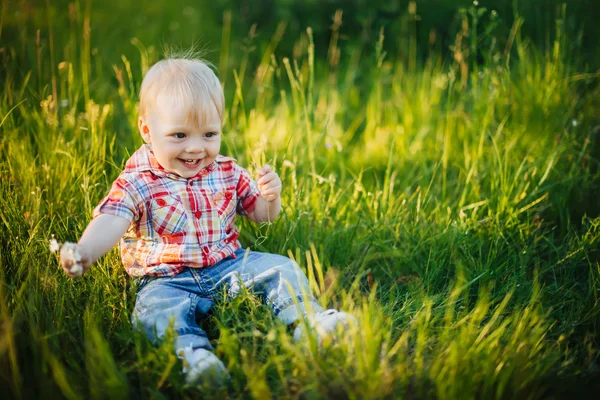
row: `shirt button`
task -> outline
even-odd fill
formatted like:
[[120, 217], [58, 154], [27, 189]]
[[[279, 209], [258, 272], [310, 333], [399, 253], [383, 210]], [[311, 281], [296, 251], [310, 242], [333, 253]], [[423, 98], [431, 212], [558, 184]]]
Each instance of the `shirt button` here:
[[166, 205], [166, 203], [164, 199], [158, 199], [157, 202], [158, 205], [161, 206], [161, 207]]
[[194, 214], [196, 218], [199, 218], [197, 219], [201, 218], [202, 214], [202, 212], [200, 211], [196, 211]]
[[225, 198], [228, 200], [230, 200], [232, 197], [232, 193], [230, 192], [226, 192], [225, 194]]

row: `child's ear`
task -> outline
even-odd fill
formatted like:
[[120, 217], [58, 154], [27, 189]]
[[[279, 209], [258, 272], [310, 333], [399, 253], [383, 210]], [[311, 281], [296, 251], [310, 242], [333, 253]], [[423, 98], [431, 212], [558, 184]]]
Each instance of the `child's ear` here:
[[143, 117], [139, 117], [138, 122], [138, 127], [141, 135], [143, 139], [147, 144], [151, 144], [150, 130]]

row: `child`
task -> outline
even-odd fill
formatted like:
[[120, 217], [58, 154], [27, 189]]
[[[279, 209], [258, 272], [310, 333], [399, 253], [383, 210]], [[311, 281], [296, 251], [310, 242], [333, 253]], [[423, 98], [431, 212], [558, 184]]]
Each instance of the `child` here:
[[[324, 311], [311, 294], [307, 279], [294, 261], [279, 255], [243, 250], [238, 240], [238, 231], [234, 225], [236, 212], [256, 222], [272, 221], [280, 213], [282, 181], [269, 165], [263, 166], [256, 182], [231, 158], [219, 155], [224, 111], [224, 96], [219, 80], [204, 61], [193, 59], [166, 59], [155, 64], [147, 73], [141, 85], [138, 127], [145, 143], [132, 155], [107, 195], [93, 211], [93, 218], [77, 244], [66, 242], [61, 251], [61, 265], [71, 277], [79, 276], [119, 241], [123, 265], [130, 276], [139, 278], [138, 292], [132, 321], [140, 323], [150, 340], [161, 338], [174, 320], [175, 350], [182, 359], [188, 382], [198, 382], [209, 377], [218, 384], [228, 376], [225, 366], [211, 351], [212, 347], [205, 333], [196, 323], [196, 316], [207, 312], [222, 289], [226, 287], [234, 297], [243, 285], [258, 292], [284, 324], [295, 324], [304, 313], [322, 335], [334, 331], [338, 323], [345, 324], [353, 316], [334, 310]], [[294, 332], [294, 339], [299, 340], [303, 333], [301, 323]], [[300, 309], [293, 304], [296, 299]]]

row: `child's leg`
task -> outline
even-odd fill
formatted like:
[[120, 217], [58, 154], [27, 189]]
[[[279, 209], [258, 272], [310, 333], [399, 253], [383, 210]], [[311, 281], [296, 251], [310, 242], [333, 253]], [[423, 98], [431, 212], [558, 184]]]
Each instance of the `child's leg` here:
[[219, 384], [228, 378], [228, 373], [222, 362], [209, 350], [213, 350], [205, 332], [196, 324], [196, 315], [205, 313], [209, 310], [213, 303], [205, 294], [191, 271], [187, 269], [174, 277], [162, 277], [143, 280], [137, 295], [135, 309], [132, 320], [134, 324], [141, 324], [147, 336], [153, 341], [164, 336], [171, 325], [176, 335], [175, 342], [175, 349], [178, 356], [183, 359], [187, 383], [197, 383], [206, 379], [214, 384]]
[[184, 348], [190, 346], [195, 349], [200, 348], [213, 350], [206, 334], [196, 323], [196, 315], [207, 312], [213, 302], [203, 297], [192, 274], [187, 269], [173, 277], [160, 277], [143, 280], [137, 295], [135, 308], [132, 320], [134, 324], [140, 323], [149, 339], [154, 342], [159, 338], [163, 337], [172, 323], [176, 335], [175, 344], [176, 349]]
[[[310, 291], [308, 280], [296, 262], [284, 256], [273, 254], [241, 250], [236, 251], [236, 259], [229, 258], [212, 267], [193, 271], [198, 273], [203, 280], [213, 287], [213, 291], [218, 291], [226, 285], [231, 295], [236, 296], [242, 284], [243, 285], [263, 295], [264, 301], [271, 306], [277, 317], [286, 324], [290, 324], [298, 320], [301, 313], [305, 314], [309, 311], [315, 313], [323, 310]], [[295, 299], [299, 303], [300, 313], [294, 303]]]

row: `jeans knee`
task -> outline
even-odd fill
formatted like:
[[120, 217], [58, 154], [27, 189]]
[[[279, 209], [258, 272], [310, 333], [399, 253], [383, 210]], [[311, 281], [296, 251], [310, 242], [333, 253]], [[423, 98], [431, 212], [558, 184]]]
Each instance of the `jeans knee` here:
[[190, 324], [190, 319], [193, 314], [192, 311], [195, 306], [195, 302], [188, 296], [169, 296], [165, 294], [166, 297], [154, 296], [146, 296], [137, 300], [132, 319], [135, 325], [140, 326], [152, 342], [164, 336], [169, 329], [173, 328], [177, 334], [183, 333]]
[[132, 325], [137, 329], [143, 332], [151, 342], [155, 342], [160, 336], [160, 332], [156, 332], [156, 325], [154, 320], [143, 313], [139, 313], [137, 305], [132, 314], [131, 319]]
[[287, 259], [287, 261], [279, 266], [280, 270], [284, 275], [297, 274], [298, 272], [302, 273], [300, 269], [298, 264], [293, 260], [291, 259]]
[[296, 261], [289, 259], [289, 262], [285, 264], [282, 270], [282, 274], [284, 278], [290, 282], [290, 284], [295, 285], [303, 286], [308, 283], [306, 276], [299, 266]]
[[305, 275], [295, 261], [286, 258], [286, 260], [275, 267], [271, 271], [271, 275], [272, 279], [270, 283], [267, 283], [268, 288], [272, 297], [277, 297], [281, 299], [288, 299], [294, 297], [298, 298], [305, 294], [310, 294], [310, 291], [308, 281]]

